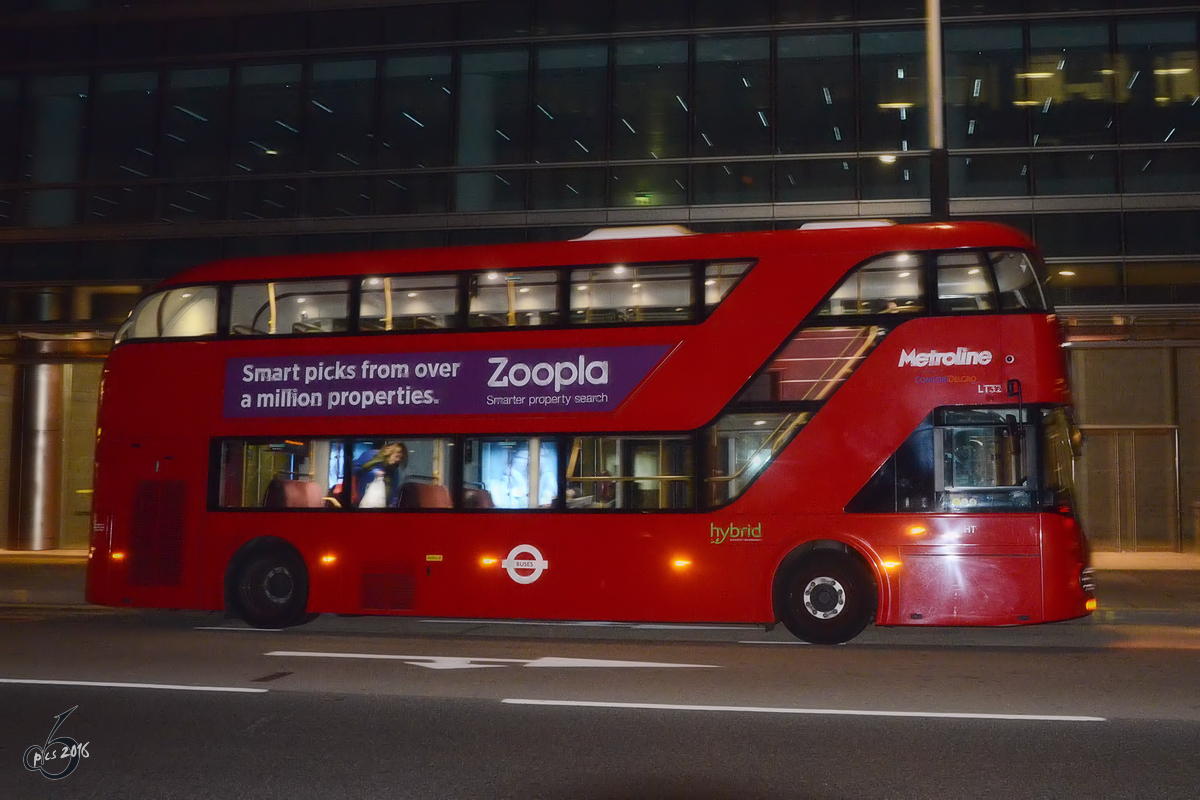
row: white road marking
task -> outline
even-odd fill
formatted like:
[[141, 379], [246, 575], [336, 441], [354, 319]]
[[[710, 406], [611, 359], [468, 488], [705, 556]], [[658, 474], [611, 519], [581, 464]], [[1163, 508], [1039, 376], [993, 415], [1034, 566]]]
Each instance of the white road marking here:
[[250, 627], [218, 626], [196, 626], [194, 630], [219, 631], [248, 632], [279, 632], [285, 629], [269, 629]]
[[266, 693], [270, 690], [259, 688], [180, 685], [122, 682], [110, 682], [59, 680], [14, 679], [0, 678], [0, 684], [43, 685], [74, 686], [112, 688], [128, 688], [208, 692], [241, 693]]
[[1082, 716], [928, 712], [791, 708], [781, 707], [728, 706], [691, 705], [557, 700], [544, 700], [507, 698], [500, 701], [505, 704], [522, 705], [631, 709], [762, 713], [780, 714], [917, 718], [992, 720], [1096, 722], [1108, 721], [1102, 717]]
[[674, 624], [660, 623], [641, 623], [606, 621], [543, 621], [488, 619], [424, 618], [417, 621], [423, 624], [452, 624], [525, 626], [532, 627], [572, 627], [595, 628], [617, 628], [641, 630], [739, 630], [744, 631], [762, 627], [751, 625], [707, 625], [678, 623]]
[[430, 656], [302, 651], [272, 651], [263, 654], [267, 656], [286, 657], [327, 658], [401, 661], [407, 665], [436, 669], [471, 669], [517, 665], [535, 668], [717, 668], [713, 665], [590, 659], [559, 657], [545, 657], [534, 659], [490, 658]]

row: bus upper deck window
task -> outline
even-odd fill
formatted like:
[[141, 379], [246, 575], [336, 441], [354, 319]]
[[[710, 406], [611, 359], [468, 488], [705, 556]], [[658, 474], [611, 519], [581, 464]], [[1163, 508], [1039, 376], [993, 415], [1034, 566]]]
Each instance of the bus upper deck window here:
[[343, 280], [324, 281], [296, 281], [238, 285], [233, 288], [230, 318], [230, 332], [236, 335], [261, 335], [327, 333], [346, 331], [348, 322], [349, 292], [348, 282]]
[[704, 284], [705, 313], [709, 312], [724, 299], [750, 268], [752, 262], [720, 262], [707, 264], [705, 267]]
[[990, 253], [999, 292], [1001, 310], [1016, 310], [1045, 311], [1048, 307], [1035, 269], [1027, 253], [1016, 251], [1004, 251]]
[[215, 287], [189, 287], [170, 291], [165, 294], [159, 312], [161, 325], [159, 334], [164, 337], [192, 337], [212, 335], [216, 333], [217, 323], [217, 292]]
[[817, 316], [859, 315], [868, 314], [900, 314], [917, 313], [924, 310], [924, 288], [922, 255], [913, 253], [896, 253], [871, 260], [853, 271], [816, 311]]
[[363, 280], [360, 310], [360, 328], [365, 331], [422, 330], [455, 327], [458, 313], [458, 276], [453, 275], [370, 277]]
[[516, 327], [554, 325], [560, 322], [561, 316], [558, 306], [558, 273], [550, 271], [488, 271], [470, 276], [469, 327]]
[[180, 287], [152, 294], [140, 301], [124, 324], [119, 329], [114, 339], [114, 345], [129, 339], [152, 339], [164, 337], [196, 337], [212, 335], [216, 333], [216, 318], [217, 292], [215, 287]]
[[692, 268], [688, 265], [673, 265], [657, 266], [616, 264], [608, 266], [573, 270], [571, 274], [570, 319], [575, 324], [621, 323], [626, 324], [684, 321], [693, 319], [693, 295]]
[[992, 311], [996, 309], [995, 293], [989, 265], [982, 253], [970, 251], [959, 253], [945, 253], [938, 256], [937, 265], [938, 313], [971, 313]]

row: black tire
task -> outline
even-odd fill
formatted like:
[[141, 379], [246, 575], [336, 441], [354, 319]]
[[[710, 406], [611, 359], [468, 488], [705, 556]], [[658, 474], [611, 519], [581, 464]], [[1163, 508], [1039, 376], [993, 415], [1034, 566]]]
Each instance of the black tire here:
[[841, 644], [857, 636], [875, 617], [877, 609], [877, 592], [875, 580], [861, 560], [851, 554], [827, 550], [820, 550], [810, 553], [780, 576], [777, 586], [776, 606], [786, 628], [799, 639], [815, 644]]
[[245, 556], [237, 572], [234, 588], [234, 599], [239, 616], [249, 624], [259, 628], [285, 628], [306, 622], [313, 617], [306, 614], [308, 594], [308, 573], [303, 560], [294, 550], [284, 547], [271, 547], [255, 550]]

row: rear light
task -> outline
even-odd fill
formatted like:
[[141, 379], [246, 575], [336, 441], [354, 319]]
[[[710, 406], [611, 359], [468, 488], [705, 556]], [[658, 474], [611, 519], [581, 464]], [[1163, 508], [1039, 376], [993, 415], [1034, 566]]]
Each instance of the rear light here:
[[1081, 570], [1080, 577], [1080, 585], [1083, 591], [1090, 595], [1094, 595], [1096, 586], [1095, 582], [1094, 571], [1091, 567], [1085, 567]]

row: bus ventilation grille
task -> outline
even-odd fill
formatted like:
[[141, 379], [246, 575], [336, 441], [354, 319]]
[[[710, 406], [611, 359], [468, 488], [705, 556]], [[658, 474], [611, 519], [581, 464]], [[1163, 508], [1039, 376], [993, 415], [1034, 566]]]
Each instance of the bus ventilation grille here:
[[415, 607], [415, 578], [407, 567], [377, 564], [366, 564], [361, 583], [361, 605], [363, 609], [380, 610], [410, 609]]
[[136, 586], [177, 586], [181, 583], [183, 568], [184, 517], [185, 482], [181, 481], [140, 481], [135, 494], [130, 533], [129, 557], [130, 583]]

